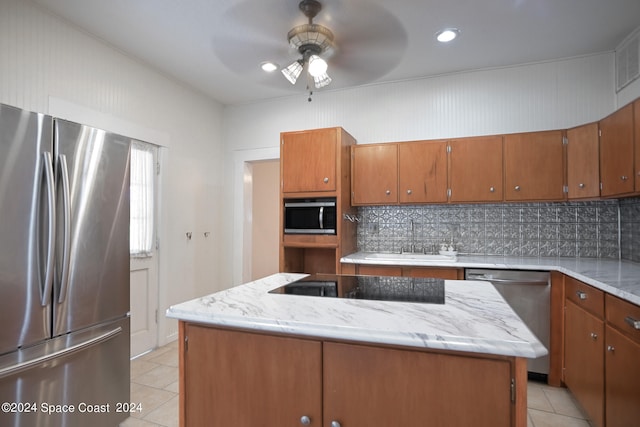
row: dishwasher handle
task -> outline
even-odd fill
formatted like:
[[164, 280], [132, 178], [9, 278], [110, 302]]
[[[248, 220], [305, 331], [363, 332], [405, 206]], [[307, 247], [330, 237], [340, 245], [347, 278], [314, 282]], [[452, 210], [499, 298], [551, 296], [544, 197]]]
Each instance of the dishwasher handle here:
[[475, 280], [488, 281], [492, 283], [508, 284], [519, 285], [548, 285], [548, 281], [536, 280], [528, 280], [508, 279], [492, 278], [485, 275], [475, 275], [469, 274], [466, 279], [469, 280]]

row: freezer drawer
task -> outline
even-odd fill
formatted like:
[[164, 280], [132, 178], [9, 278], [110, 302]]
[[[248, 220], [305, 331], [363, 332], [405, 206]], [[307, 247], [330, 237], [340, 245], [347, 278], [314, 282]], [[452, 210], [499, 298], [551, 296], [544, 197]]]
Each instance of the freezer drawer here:
[[129, 324], [130, 318], [126, 317], [114, 322], [101, 325], [51, 340], [46, 343], [0, 357], [0, 426], [15, 427], [60, 427], [115, 427], [130, 415], [122, 410], [128, 409], [130, 398]]

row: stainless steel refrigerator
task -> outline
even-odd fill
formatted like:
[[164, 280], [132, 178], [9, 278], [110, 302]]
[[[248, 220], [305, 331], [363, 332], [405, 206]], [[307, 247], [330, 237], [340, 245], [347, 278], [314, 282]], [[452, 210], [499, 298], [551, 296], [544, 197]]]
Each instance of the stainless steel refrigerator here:
[[101, 130], [0, 104], [0, 405], [0, 426], [116, 426], [128, 416], [130, 395], [129, 330], [129, 184], [130, 139]]

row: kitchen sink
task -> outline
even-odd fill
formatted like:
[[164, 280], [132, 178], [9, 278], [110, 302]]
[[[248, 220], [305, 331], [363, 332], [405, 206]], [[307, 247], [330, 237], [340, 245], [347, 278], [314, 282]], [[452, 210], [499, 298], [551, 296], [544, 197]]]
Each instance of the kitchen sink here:
[[431, 262], [457, 262], [457, 255], [424, 254], [420, 253], [372, 253], [365, 256], [365, 260], [392, 261], [408, 261]]

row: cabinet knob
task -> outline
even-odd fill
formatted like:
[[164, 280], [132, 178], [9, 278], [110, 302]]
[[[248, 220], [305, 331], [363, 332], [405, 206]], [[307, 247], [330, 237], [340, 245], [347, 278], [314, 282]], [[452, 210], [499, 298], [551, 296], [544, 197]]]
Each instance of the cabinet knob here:
[[590, 332], [590, 335], [591, 339], [595, 341], [596, 339], [597, 341], [598, 336], [597, 334], [592, 332], [591, 334]]
[[407, 192], [408, 195], [411, 195], [412, 194], [412, 190], [410, 189], [408, 189]]
[[306, 415], [301, 417], [300, 422], [303, 425], [309, 425], [312, 423], [310, 417], [306, 416]]
[[514, 187], [515, 192], [516, 191], [520, 191], [521, 187], [518, 185]]
[[610, 345], [608, 346], [607, 347], [607, 351], [610, 352], [615, 352], [615, 347]]
[[329, 178], [327, 177], [326, 176], [323, 180], [324, 183], [328, 183], [329, 182]]
[[492, 193], [495, 192], [495, 188], [494, 187], [490, 187], [489, 191]]
[[628, 177], [626, 176], [621, 176], [621, 180], [624, 181], [628, 180]]
[[392, 194], [391, 193], [391, 191], [390, 190], [386, 190], [385, 194], [388, 195]]
[[580, 187], [578, 188], [582, 188], [581, 189], [585, 187], [585, 184], [584, 183], [580, 183], [578, 186]]
[[581, 300], [586, 300], [588, 296], [588, 294], [582, 291], [577, 291], [576, 293], [577, 297]]
[[331, 427], [341, 427], [341, 424], [337, 421], [332, 421], [331, 423]]

